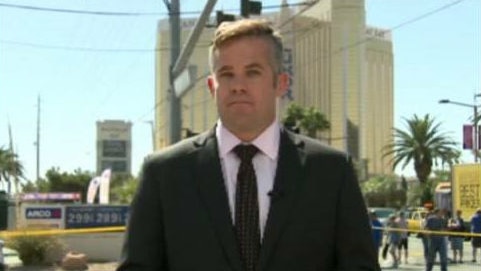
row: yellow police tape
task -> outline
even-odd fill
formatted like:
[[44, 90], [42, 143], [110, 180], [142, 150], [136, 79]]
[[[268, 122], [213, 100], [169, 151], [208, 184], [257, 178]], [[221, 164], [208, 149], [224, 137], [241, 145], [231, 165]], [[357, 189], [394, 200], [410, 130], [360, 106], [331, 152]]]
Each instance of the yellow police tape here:
[[[95, 228], [75, 229], [30, 229], [26, 228], [21, 230], [11, 231], [0, 231], [0, 237], [6, 238], [4, 237], [29, 236], [54, 235], [76, 234], [93, 233], [120, 232], [125, 231], [126, 227], [124, 226], [117, 226], [115, 227], [99, 227]], [[419, 233], [437, 235], [455, 236], [470, 237], [481, 237], [481, 233], [460, 232], [446, 231], [433, 231], [418, 229], [404, 229], [384, 227], [372, 227], [372, 229], [387, 231], [405, 232], [414, 233]]]
[[452, 236], [473, 237], [481, 237], [481, 233], [462, 232], [444, 231], [434, 231], [419, 229], [402, 229], [398, 228], [380, 227], [371, 227], [374, 229], [386, 231], [406, 232], [413, 233], [421, 233], [429, 235], [441, 235]]
[[96, 228], [74, 229], [31, 229], [27, 228], [19, 230], [11, 231], [0, 231], [0, 238], [22, 236], [30, 236], [53, 235], [58, 235], [75, 234], [94, 233], [117, 232], [121, 232], [125, 231], [126, 226], [118, 226], [114, 227], [100, 227]]

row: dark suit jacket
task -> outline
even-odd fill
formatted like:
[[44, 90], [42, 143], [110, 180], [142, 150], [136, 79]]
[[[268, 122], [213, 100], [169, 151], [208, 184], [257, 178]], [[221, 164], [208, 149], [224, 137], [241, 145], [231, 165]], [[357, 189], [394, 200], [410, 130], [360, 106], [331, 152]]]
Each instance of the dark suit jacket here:
[[[206, 271], [242, 271], [241, 263], [223, 179], [215, 134], [213, 130], [181, 142], [148, 159], [143, 168], [139, 188], [133, 202], [119, 270]], [[346, 155], [327, 147], [312, 139], [284, 131], [281, 136], [277, 169], [268, 217], [262, 244], [258, 271], [379, 270], [366, 209], [350, 160]]]

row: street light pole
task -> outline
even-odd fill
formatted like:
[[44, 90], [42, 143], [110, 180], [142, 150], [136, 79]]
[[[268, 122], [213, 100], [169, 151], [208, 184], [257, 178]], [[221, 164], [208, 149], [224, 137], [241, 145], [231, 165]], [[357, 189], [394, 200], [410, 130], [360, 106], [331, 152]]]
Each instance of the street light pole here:
[[476, 164], [478, 161], [478, 139], [479, 141], [478, 126], [477, 122], [478, 116], [477, 105], [475, 105], [473, 106], [474, 110], [474, 117], [473, 121], [474, 137], [473, 147], [474, 151], [474, 160]]
[[474, 133], [473, 144], [473, 148], [474, 162], [477, 163], [478, 161], [478, 140], [479, 136], [478, 133], [479, 133], [477, 125], [478, 113], [478, 105], [474, 104], [469, 104], [460, 102], [452, 101], [448, 99], [443, 99], [438, 101], [441, 104], [452, 104], [466, 107], [470, 107], [474, 109], [473, 116], [473, 129]]

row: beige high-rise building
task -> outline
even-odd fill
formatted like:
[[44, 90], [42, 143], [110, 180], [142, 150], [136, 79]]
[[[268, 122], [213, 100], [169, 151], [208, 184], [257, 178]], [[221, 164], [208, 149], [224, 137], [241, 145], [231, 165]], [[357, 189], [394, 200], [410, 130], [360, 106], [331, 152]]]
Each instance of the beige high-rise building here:
[[[277, 24], [284, 38], [285, 47], [284, 58], [284, 68], [291, 76], [291, 84], [287, 95], [279, 101], [279, 117], [283, 116], [287, 106], [293, 102], [306, 107], [313, 106], [326, 115], [331, 124], [330, 130], [318, 134], [319, 139], [336, 148], [348, 152], [357, 162], [362, 169], [360, 174], [392, 174], [392, 169], [389, 162], [392, 157], [383, 157], [383, 148], [392, 138], [393, 116], [393, 56], [391, 34], [388, 30], [366, 26], [365, 0], [323, 0], [309, 6], [300, 6], [290, 8], [286, 5], [278, 12], [261, 15]], [[214, 126], [217, 116], [215, 105], [207, 89], [205, 82], [209, 70], [208, 63], [208, 48], [214, 29], [205, 28], [190, 59], [189, 64], [197, 66], [199, 81], [182, 99], [182, 125], [185, 135], [186, 131], [201, 132]], [[169, 111], [168, 102], [170, 51], [170, 37], [168, 20], [161, 20], [158, 26], [157, 54], [156, 59], [156, 79], [155, 148], [160, 149], [170, 144], [169, 139]], [[182, 22], [182, 44], [186, 39], [196, 20], [185, 18]], [[285, 0], [279, 3], [286, 4]]]

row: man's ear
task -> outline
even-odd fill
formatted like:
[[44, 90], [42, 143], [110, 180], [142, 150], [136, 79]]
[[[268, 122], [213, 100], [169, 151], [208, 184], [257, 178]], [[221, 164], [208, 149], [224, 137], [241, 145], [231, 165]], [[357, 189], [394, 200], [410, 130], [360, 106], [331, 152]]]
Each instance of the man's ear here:
[[212, 97], [216, 96], [215, 95], [215, 82], [213, 76], [214, 75], [209, 75], [207, 78], [207, 85], [209, 89], [209, 91]]
[[289, 73], [283, 72], [278, 75], [277, 76], [277, 96], [280, 97], [286, 94], [287, 91], [289, 87], [290, 77]]

